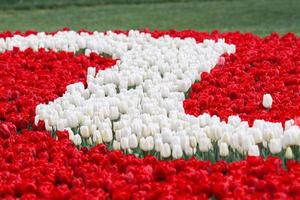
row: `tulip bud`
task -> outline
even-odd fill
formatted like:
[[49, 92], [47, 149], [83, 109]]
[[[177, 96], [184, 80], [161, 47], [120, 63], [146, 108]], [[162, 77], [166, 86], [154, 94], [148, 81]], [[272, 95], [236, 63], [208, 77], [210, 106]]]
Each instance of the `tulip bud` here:
[[107, 128], [105, 128], [102, 132], [102, 138], [104, 142], [111, 142], [113, 138], [113, 137], [111, 129]]
[[122, 137], [120, 142], [121, 146], [122, 149], [125, 150], [129, 148], [129, 142], [128, 137]]
[[113, 120], [117, 120], [119, 117], [119, 112], [118, 107], [114, 106], [110, 108], [110, 119]]
[[227, 143], [222, 142], [220, 145], [220, 156], [225, 157], [229, 155], [229, 151]]
[[291, 148], [289, 146], [286, 150], [285, 154], [285, 158], [290, 160], [291, 159], [295, 158], [294, 157], [294, 155]]
[[78, 146], [82, 143], [82, 140], [79, 134], [78, 134], [74, 135], [74, 136], [72, 140], [75, 145]]
[[129, 147], [132, 149], [137, 148], [138, 144], [138, 142], [137, 138], [135, 134], [131, 134], [129, 137]]
[[152, 136], [148, 136], [146, 139], [147, 149], [149, 151], [153, 150], [154, 146], [154, 140]]
[[265, 108], [270, 109], [272, 105], [272, 100], [273, 102], [272, 97], [270, 94], [264, 94], [263, 99], [263, 105]]
[[96, 130], [93, 135], [93, 142], [95, 142], [97, 144], [101, 144], [103, 142], [102, 139], [101, 133], [97, 130]]
[[147, 142], [145, 138], [143, 136], [141, 139], [140, 137], [140, 141], [139, 144], [140, 148], [144, 151], [145, 151], [149, 150], [147, 148]]
[[197, 146], [197, 140], [195, 136], [190, 136], [189, 140], [190, 138], [190, 144], [192, 148], [196, 148]]
[[159, 138], [155, 140], [155, 151], [157, 152], [161, 152], [163, 148], [163, 143], [161, 139], [162, 138]]
[[234, 126], [234, 127], [238, 127], [241, 122], [241, 120], [239, 116], [229, 116], [228, 119], [228, 123]]
[[119, 142], [114, 140], [113, 143], [113, 149], [116, 150], [120, 150], [121, 148], [121, 146]]
[[189, 156], [193, 156], [194, 152], [192, 147], [190, 146], [186, 146], [184, 149], [186, 155]]
[[204, 138], [200, 138], [199, 143], [199, 150], [202, 152], [208, 152], [210, 150], [211, 146], [212, 146], [211, 141], [209, 138], [205, 137]]
[[83, 138], [89, 138], [90, 134], [88, 126], [81, 126], [80, 129], [80, 133]]
[[170, 157], [171, 153], [171, 149], [168, 143], [164, 143], [161, 153], [161, 155], [163, 158], [167, 158]]
[[259, 149], [257, 145], [254, 145], [250, 146], [250, 147], [248, 151], [248, 155], [251, 156], [259, 156], [260, 154]]
[[269, 147], [272, 154], [276, 154], [281, 152], [282, 148], [281, 140], [278, 138], [274, 138], [270, 140]]
[[182, 157], [183, 156], [183, 152], [181, 146], [179, 145], [174, 145], [172, 151], [172, 156], [174, 159], [178, 159]]

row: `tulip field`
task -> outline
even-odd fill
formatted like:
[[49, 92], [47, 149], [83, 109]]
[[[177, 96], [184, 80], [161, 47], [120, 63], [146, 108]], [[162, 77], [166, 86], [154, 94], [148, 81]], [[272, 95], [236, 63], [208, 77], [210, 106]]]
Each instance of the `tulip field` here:
[[[34, 0], [14, 2], [6, 0], [0, 3], [0, 18], [3, 22], [0, 28], [0, 199], [114, 199], [118, 200], [147, 199], [300, 199], [300, 37], [296, 19], [298, 14], [293, 15], [298, 3], [289, 0], [284, 5], [276, 0], [272, 3], [281, 5], [281, 19], [271, 16], [279, 7], [266, 7], [267, 1], [247, 1], [243, 7], [239, 1], [206, 1], [160, 2], [156, 0], [147, 3], [136, 0], [130, 4], [125, 0], [117, 0], [109, 5], [105, 0], [99, 5], [96, 0], [50, 1], [41, 2]], [[135, 19], [133, 10], [123, 15], [133, 19], [129, 24], [120, 26], [108, 15], [103, 24], [93, 25], [98, 15], [93, 10], [103, 6], [108, 13], [115, 9], [116, 13], [127, 6], [131, 9], [144, 6], [145, 12]], [[199, 13], [199, 17], [214, 15], [208, 8], [216, 6], [217, 2], [228, 12], [228, 25], [212, 31], [215, 19], [206, 17], [201, 29], [191, 21], [197, 9], [207, 13]], [[53, 10], [75, 19], [80, 9], [82, 18], [72, 23], [60, 20], [40, 25], [43, 14], [51, 17]], [[240, 13], [252, 8], [251, 19], [264, 17], [261, 23], [270, 25], [252, 26]], [[190, 21], [192, 26], [182, 30], [171, 28], [171, 19], [182, 9], [188, 11], [179, 16], [178, 28]], [[236, 31], [232, 23], [236, 14], [241, 16], [237, 21], [242, 31]], [[166, 21], [159, 20], [159, 9], [166, 10]], [[254, 14], [260, 9], [269, 10], [265, 16]], [[23, 22], [16, 19], [27, 12]], [[87, 13], [93, 13], [95, 19], [86, 18]], [[281, 26], [275, 23], [287, 22], [287, 15], [291, 21]], [[6, 18], [13, 12], [17, 18]], [[62, 26], [69, 24], [71, 28], [58, 28]], [[150, 17], [156, 12], [156, 21]], [[32, 19], [31, 24], [26, 22], [27, 17]], [[15, 26], [20, 26], [20, 30], [15, 31]], [[139, 21], [144, 14], [145, 21]], [[166, 9], [172, 5], [174, 10]], [[266, 22], [272, 18], [274, 23]]]
[[[281, 36], [275, 33], [263, 38], [247, 33], [226, 32], [170, 31], [110, 31], [106, 32], [72, 31], [66, 29], [51, 33], [28, 31], [24, 33], [3, 32], [0, 36], [1, 90], [0, 124], [1, 160], [1, 186], [0, 194], [2, 198], [57, 198], [80, 199], [84, 198], [123, 199], [150, 199], [179, 197], [184, 198], [234, 198], [245, 197], [286, 198], [298, 196], [299, 190], [299, 163], [300, 127], [299, 108], [300, 75], [299, 66], [299, 38], [291, 33]], [[294, 183], [287, 184], [292, 178]]]

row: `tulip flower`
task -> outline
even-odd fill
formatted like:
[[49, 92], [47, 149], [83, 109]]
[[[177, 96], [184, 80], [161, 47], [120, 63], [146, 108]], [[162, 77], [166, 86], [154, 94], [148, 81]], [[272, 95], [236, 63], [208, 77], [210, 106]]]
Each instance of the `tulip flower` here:
[[162, 158], [167, 158], [171, 156], [171, 149], [168, 143], [164, 143], [161, 153]]
[[220, 156], [225, 157], [229, 155], [229, 151], [227, 143], [222, 142], [219, 147], [220, 149], [220, 153], [219, 151], [220, 155]]
[[77, 134], [75, 135], [74, 135], [73, 139], [73, 143], [77, 146], [81, 145], [82, 141], [81, 137], [79, 137], [81, 136]]
[[251, 145], [248, 151], [248, 155], [251, 156], [260, 156], [260, 153], [259, 149], [257, 145]]
[[293, 159], [294, 157], [294, 155], [292, 149], [289, 147], [288, 146], [285, 152], [285, 158], [288, 159]]
[[174, 145], [172, 151], [172, 155], [173, 159], [178, 159], [182, 157], [183, 156], [183, 152], [181, 146], [179, 145]]
[[137, 138], [135, 134], [131, 134], [129, 137], [129, 147], [132, 149], [137, 148], [138, 144], [138, 142]]
[[274, 138], [270, 140], [269, 147], [272, 154], [276, 154], [281, 152], [282, 148], [282, 144], [280, 139], [278, 138]]
[[81, 126], [80, 129], [80, 133], [83, 138], [89, 138], [90, 137], [90, 133], [89, 128], [88, 126]]
[[125, 150], [129, 149], [129, 141], [128, 137], [122, 137], [120, 142], [121, 146], [122, 149]]
[[269, 94], [264, 94], [263, 99], [263, 103], [262, 103], [265, 108], [270, 109], [272, 105], [273, 100], [271, 95]]

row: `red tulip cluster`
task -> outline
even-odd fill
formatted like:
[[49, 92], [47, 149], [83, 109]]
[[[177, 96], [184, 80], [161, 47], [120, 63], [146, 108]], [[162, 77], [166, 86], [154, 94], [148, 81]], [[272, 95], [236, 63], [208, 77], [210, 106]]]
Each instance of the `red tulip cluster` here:
[[260, 158], [250, 157], [244, 161], [231, 163], [219, 162], [215, 164], [204, 161], [199, 161], [195, 159], [170, 161], [158, 161], [152, 156], [141, 159], [131, 155], [125, 155], [118, 151], [107, 151], [104, 145], [99, 145], [89, 150], [83, 148], [79, 151], [69, 140], [66, 132], [58, 132], [59, 141], [51, 138], [47, 132], [29, 131], [25, 130], [19, 135], [11, 129], [11, 137], [4, 139], [0, 138], [0, 198], [5, 199], [21, 198], [26, 199], [34, 199], [38, 198], [49, 199], [142, 199], [171, 199], [175, 198], [182, 199], [206, 199], [213, 196], [217, 198], [257, 199], [259, 197], [280, 199], [286, 199], [290, 196], [300, 195], [300, 164], [292, 161], [288, 163], [288, 170], [283, 170], [280, 159], [274, 158], [268, 158], [265, 162]]
[[[22, 51], [14, 49], [0, 54], [0, 199], [7, 199], [160, 199], [207, 199], [213, 197], [220, 199], [291, 199], [300, 195], [300, 164], [295, 161], [288, 161], [284, 170], [280, 158], [269, 157], [265, 160], [259, 157], [250, 157], [246, 160], [232, 163], [220, 162], [213, 164], [207, 161], [200, 161], [193, 158], [188, 160], [158, 161], [152, 156], [147, 156], [143, 159], [117, 151], [108, 151], [103, 144], [90, 149], [83, 148], [79, 150], [70, 142], [66, 132], [58, 132], [59, 141], [51, 138], [49, 133], [45, 131], [32, 131], [27, 129], [33, 122], [36, 105], [50, 101], [63, 94], [67, 85], [79, 81], [85, 82], [87, 67], [93, 66], [101, 70], [116, 64], [111, 58], [104, 58], [93, 53], [88, 57], [81, 54], [76, 55], [72, 53], [48, 51], [41, 49], [37, 52], [30, 50]], [[300, 90], [300, 39], [291, 33], [281, 37], [275, 34], [262, 39], [252, 34], [230, 33], [204, 33], [193, 31], [153, 31], [151, 36], [156, 37], [167, 34], [173, 37], [193, 37], [199, 42], [208, 39], [225, 38], [226, 42], [236, 45], [238, 51], [230, 56], [226, 55], [210, 73], [202, 73], [200, 82], [193, 85], [189, 98], [185, 100], [184, 106], [187, 113], [197, 115], [207, 112], [226, 120], [229, 115], [238, 115], [251, 124], [254, 119], [264, 119], [270, 121], [282, 122], [295, 117], [295, 124], [300, 125]], [[261, 104], [264, 93], [272, 94], [274, 104], [268, 112]], [[13, 37], [13, 32], [0, 33], [0, 38]], [[21, 35], [37, 34], [33, 30], [25, 33], [14, 33]]]
[[86, 82], [87, 67], [94, 66], [98, 70], [102, 70], [115, 64], [115, 61], [110, 58], [105, 58], [93, 53], [88, 57], [82, 54], [74, 55], [74, 53], [47, 51], [44, 49], [40, 49], [37, 53], [29, 49], [22, 51], [16, 48], [11, 51], [6, 51], [0, 54], [0, 120], [14, 123], [18, 130], [26, 128], [29, 124], [33, 124], [33, 120], [35, 113], [35, 107], [40, 103], [47, 103], [47, 102], [55, 99], [64, 93], [67, 85], [80, 81]]
[[[239, 115], [242, 120], [248, 121], [251, 126], [255, 119], [263, 119], [267, 121], [278, 122], [284, 123], [286, 121], [300, 115], [300, 39], [292, 34], [288, 34], [281, 38], [277, 34], [273, 34], [263, 39], [253, 36], [245, 37], [241, 35], [236, 35], [234, 41], [237, 47], [236, 53], [229, 56], [225, 56], [225, 63], [217, 66], [209, 73], [203, 73], [201, 76], [201, 81], [193, 85], [189, 98], [185, 100], [184, 105], [186, 112], [197, 116], [203, 113], [208, 113], [218, 116], [225, 121], [230, 115]], [[270, 110], [265, 109], [262, 104], [264, 94], [271, 93], [273, 100], [273, 104]]]

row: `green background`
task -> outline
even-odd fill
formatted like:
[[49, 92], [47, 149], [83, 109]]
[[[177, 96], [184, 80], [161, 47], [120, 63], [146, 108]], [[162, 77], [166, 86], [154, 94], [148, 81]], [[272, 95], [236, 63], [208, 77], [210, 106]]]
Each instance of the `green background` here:
[[76, 30], [83, 28], [90, 30], [98, 30], [100, 31], [118, 29], [136, 29], [140, 28], [161, 29], [193, 29], [203, 31], [211, 31], [217, 29], [223, 31], [231, 31], [252, 32], [263, 36], [275, 32], [283, 33], [290, 32], [300, 33], [300, 0], [198, 0], [200, 1], [190, 0], [179, 1], [173, 0], [66, 0], [0, 0], [0, 31], [11, 30], [25, 30], [32, 29], [40, 31], [52, 31], [66, 27]]

